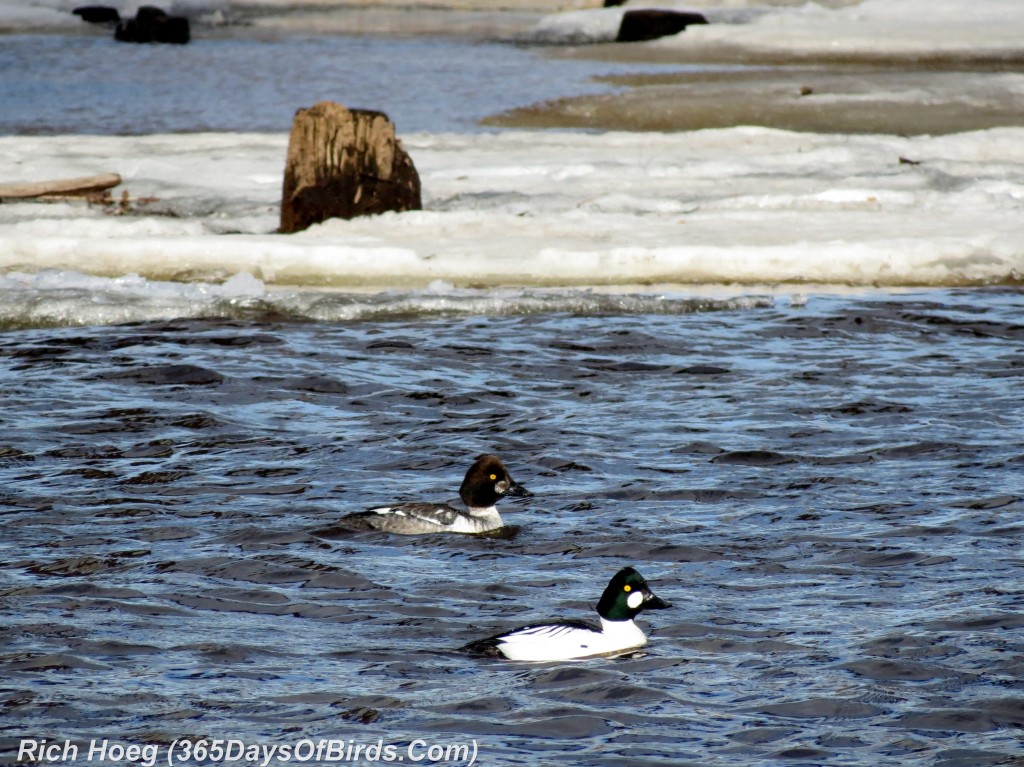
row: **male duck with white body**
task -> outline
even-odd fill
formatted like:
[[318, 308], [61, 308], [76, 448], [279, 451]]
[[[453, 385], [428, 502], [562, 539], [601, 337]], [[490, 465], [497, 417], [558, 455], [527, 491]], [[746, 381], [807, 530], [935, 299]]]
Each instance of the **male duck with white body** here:
[[475, 654], [521, 661], [555, 661], [620, 655], [644, 646], [648, 639], [633, 619], [643, 610], [669, 608], [669, 604], [655, 595], [641, 575], [631, 567], [625, 567], [614, 575], [596, 606], [601, 625], [573, 620], [529, 625], [466, 645], [463, 650]]

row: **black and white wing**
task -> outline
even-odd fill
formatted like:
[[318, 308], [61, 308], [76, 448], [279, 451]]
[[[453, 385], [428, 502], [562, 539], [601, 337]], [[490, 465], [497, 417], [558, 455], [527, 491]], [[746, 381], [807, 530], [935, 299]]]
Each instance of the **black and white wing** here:
[[519, 648], [558, 645], [574, 648], [584, 647], [596, 635], [600, 635], [601, 628], [594, 624], [577, 620], [570, 620], [557, 623], [528, 625], [500, 634], [468, 644], [461, 649], [466, 652], [481, 656], [514, 658], [520, 655]]
[[358, 530], [377, 530], [389, 532], [411, 534], [437, 532], [449, 528], [462, 516], [460, 512], [451, 506], [425, 503], [405, 503], [375, 508], [343, 517], [341, 521], [348, 528]]

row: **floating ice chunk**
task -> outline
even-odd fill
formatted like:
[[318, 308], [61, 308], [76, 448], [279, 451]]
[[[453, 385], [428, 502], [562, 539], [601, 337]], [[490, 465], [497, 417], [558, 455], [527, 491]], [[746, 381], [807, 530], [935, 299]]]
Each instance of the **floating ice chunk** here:
[[259, 297], [264, 295], [266, 291], [263, 281], [256, 278], [248, 272], [240, 272], [231, 277], [219, 286], [219, 294], [227, 298], [252, 297]]
[[455, 290], [455, 286], [451, 283], [444, 280], [432, 280], [423, 292], [426, 294], [442, 295], [451, 293]]
[[529, 42], [552, 44], [576, 44], [615, 41], [625, 9], [619, 8], [607, 8], [551, 14], [542, 18], [533, 31], [524, 35]]
[[263, 283], [248, 273], [236, 274], [221, 284], [202, 282], [187, 283], [149, 280], [137, 274], [131, 273], [112, 278], [85, 274], [68, 270], [48, 269], [34, 272], [13, 271], [0, 276], [0, 327], [17, 327], [59, 325], [90, 325], [159, 320], [182, 317], [213, 316], [235, 316], [246, 312], [267, 294]]

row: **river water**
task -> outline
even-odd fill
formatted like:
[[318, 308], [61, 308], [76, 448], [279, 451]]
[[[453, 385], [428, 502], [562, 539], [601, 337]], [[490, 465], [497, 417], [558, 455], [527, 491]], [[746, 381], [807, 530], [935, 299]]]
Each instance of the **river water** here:
[[117, 44], [107, 33], [74, 35], [22, 34], [0, 36], [0, 134], [24, 135], [85, 134], [139, 134], [208, 131], [257, 132], [288, 132], [296, 109], [324, 100], [387, 112], [400, 133], [477, 130], [480, 119], [508, 109], [561, 96], [613, 91], [613, 87], [591, 80], [598, 75], [665, 71], [665, 66], [555, 60], [544, 55], [542, 49], [468, 39], [354, 37], [236, 32], [233, 36], [199, 37], [186, 46]]
[[[893, 290], [807, 289], [803, 294], [693, 286], [665, 296], [641, 291], [435, 290], [377, 295], [227, 288], [45, 273], [4, 275], [0, 313], [0, 763], [135, 764], [336, 764], [410, 763], [512, 765], [771, 767], [801, 765], [981, 767], [1024, 764], [1024, 427], [1024, 294], [1019, 287]], [[602, 88], [589, 80], [610, 65], [548, 59], [535, 49], [464, 40], [227, 35], [177, 48], [120, 46], [105, 34], [4, 36], [0, 51], [0, 134], [287, 131], [295, 108], [323, 99], [387, 110], [401, 131], [472, 131], [485, 115], [547, 98]], [[639, 657], [522, 665], [467, 657], [457, 648], [503, 629], [550, 618], [587, 618], [612, 573], [632, 564], [674, 608], [640, 616], [651, 642]], [[401, 537], [344, 531], [341, 516], [392, 500], [452, 500], [468, 464], [481, 452], [496, 452], [535, 497], [502, 502], [508, 528], [502, 535]], [[228, 750], [195, 755], [195, 742]]]
[[[509, 314], [394, 312], [342, 321], [293, 320], [277, 312], [123, 325], [17, 329], [1, 334], [0, 541], [0, 745], [12, 763], [27, 738], [81, 746], [78, 763], [126, 764], [115, 750], [85, 757], [92, 741], [159, 748], [160, 764], [178, 739], [228, 739], [235, 747], [297, 748], [292, 764], [323, 742], [391, 747], [409, 763], [432, 746], [475, 745], [478, 764], [671, 765], [1020, 765], [1024, 715], [1024, 428], [1024, 295], [1015, 288], [679, 300], [657, 312], [648, 305], [571, 304]], [[640, 616], [651, 641], [641, 658], [521, 665], [466, 657], [456, 648], [502, 629], [546, 618], [587, 618], [610, 575], [628, 563], [674, 608]], [[395, 499], [451, 499], [475, 454], [496, 452], [535, 497], [503, 501], [508, 535], [403, 537], [345, 532], [336, 523], [343, 514]], [[467, 764], [467, 753], [434, 751], [423, 763]], [[310, 757], [306, 763], [374, 763]]]

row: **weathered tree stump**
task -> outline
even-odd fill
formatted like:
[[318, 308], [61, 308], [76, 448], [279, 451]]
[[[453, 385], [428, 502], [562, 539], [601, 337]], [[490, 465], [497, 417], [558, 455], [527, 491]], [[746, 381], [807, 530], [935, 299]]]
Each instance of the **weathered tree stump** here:
[[320, 102], [311, 107], [297, 111], [291, 130], [282, 193], [280, 233], [292, 233], [333, 217], [346, 219], [392, 211], [418, 210], [422, 208], [420, 179], [412, 161], [395, 135], [394, 125], [384, 113], [368, 110], [351, 110], [332, 102]]

